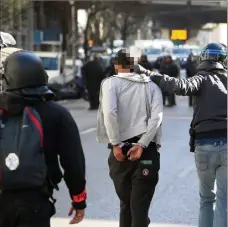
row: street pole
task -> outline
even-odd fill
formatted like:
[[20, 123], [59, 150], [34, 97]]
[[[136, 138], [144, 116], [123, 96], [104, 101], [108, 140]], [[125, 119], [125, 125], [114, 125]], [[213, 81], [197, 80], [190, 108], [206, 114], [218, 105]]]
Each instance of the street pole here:
[[20, 1], [18, 1], [18, 13], [19, 11], [18, 16], [18, 25], [17, 40], [17, 44], [19, 48], [22, 48], [22, 0]]
[[33, 0], [29, 0], [28, 5], [28, 49], [32, 51], [33, 51], [33, 40], [34, 24], [34, 9]]
[[76, 10], [75, 3], [74, 1], [70, 1], [71, 6], [71, 10], [72, 32], [72, 57], [73, 65], [72, 63], [73, 71], [73, 75], [76, 76], [75, 73], [76, 75], [76, 56], [77, 58], [76, 47], [77, 32], [76, 28], [77, 24]]

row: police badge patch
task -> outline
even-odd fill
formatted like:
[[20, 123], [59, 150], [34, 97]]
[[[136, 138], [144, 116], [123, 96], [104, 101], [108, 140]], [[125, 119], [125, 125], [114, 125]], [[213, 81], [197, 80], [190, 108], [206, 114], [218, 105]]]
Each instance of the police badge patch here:
[[10, 153], [6, 158], [5, 160], [5, 164], [9, 169], [9, 170], [13, 171], [17, 169], [19, 165], [19, 160], [18, 156], [14, 153]]

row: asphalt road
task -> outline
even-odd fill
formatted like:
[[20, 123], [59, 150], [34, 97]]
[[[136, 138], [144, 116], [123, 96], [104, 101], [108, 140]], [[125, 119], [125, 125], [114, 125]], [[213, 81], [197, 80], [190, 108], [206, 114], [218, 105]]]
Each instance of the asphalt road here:
[[[176, 107], [168, 108], [164, 107], [163, 138], [162, 147], [160, 151], [161, 155], [161, 161], [160, 180], [150, 209], [151, 227], [188, 227], [197, 225], [198, 201], [199, 199], [197, 187], [197, 180], [193, 154], [189, 152], [188, 139], [189, 141], [188, 131], [192, 114], [192, 108], [188, 107], [188, 102], [186, 97], [178, 97]], [[79, 128], [86, 158], [87, 172], [87, 176], [88, 206], [85, 219], [79, 226], [84, 227], [118, 227], [119, 202], [115, 194], [113, 186], [108, 174], [108, 169], [107, 160], [109, 152], [105, 145], [97, 144], [95, 139], [96, 133], [96, 111], [88, 112], [88, 104], [81, 100], [75, 101], [70, 101], [62, 102], [71, 112]], [[67, 216], [70, 205], [70, 201], [67, 189], [62, 182], [60, 186], [60, 191], [54, 195], [58, 199], [57, 206], [57, 214], [52, 220], [52, 227], [68, 227], [69, 219]]]

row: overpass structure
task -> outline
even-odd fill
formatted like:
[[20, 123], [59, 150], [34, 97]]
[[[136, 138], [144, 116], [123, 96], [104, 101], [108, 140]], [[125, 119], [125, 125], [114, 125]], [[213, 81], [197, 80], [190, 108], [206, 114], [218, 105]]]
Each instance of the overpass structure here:
[[[154, 20], [158, 21], [161, 26], [165, 28], [185, 28], [185, 27], [198, 29], [205, 23], [227, 23], [227, 0], [139, 0], [135, 1], [119, 0], [106, 0], [106, 2], [112, 4], [112, 6], [116, 12], [133, 12], [140, 17], [150, 15]], [[92, 1], [83, 1], [73, 0], [76, 4], [78, 8], [82, 8], [86, 9]]]
[[[185, 27], [194, 28], [200, 28], [203, 24], [208, 23], [227, 23], [227, 0], [103, 0], [102, 3], [107, 5], [107, 8], [109, 5], [116, 12], [133, 12], [140, 17], [142, 17], [150, 15], [153, 20], [159, 21], [160, 25], [165, 28], [181, 28]], [[69, 17], [71, 13], [70, 4], [75, 3], [75, 7], [78, 9], [86, 9], [90, 8], [92, 4], [100, 1], [66, 0], [64, 1], [44, 1], [44, 8], [55, 8], [56, 15], [61, 15], [64, 10], [65, 12], [65, 17]]]
[[[55, 23], [61, 30], [64, 38], [67, 35], [73, 37], [68, 40], [77, 40], [77, 24], [72, 19], [72, 13], [74, 10], [74, 18], [76, 17], [77, 9], [89, 9], [93, 4], [101, 2], [99, 3], [107, 9], [108, 8], [117, 13], [123, 12], [131, 14], [133, 12], [137, 17], [142, 18], [148, 15], [152, 19], [156, 27], [172, 29], [188, 29], [190, 30], [188, 38], [194, 37], [196, 35], [196, 31], [200, 29], [205, 23], [227, 23], [227, 0], [105, 0], [101, 1], [73, 0], [65, 0], [60, 1], [35, 1], [36, 5], [36, 15], [39, 15], [36, 19], [37, 23], [36, 29], [41, 29], [45, 28], [44, 23], [42, 26], [43, 16], [39, 13], [43, 10], [39, 8], [42, 2], [46, 22], [55, 21]], [[63, 39], [63, 43], [66, 43], [66, 38]], [[49, 22], [45, 27], [51, 26]]]

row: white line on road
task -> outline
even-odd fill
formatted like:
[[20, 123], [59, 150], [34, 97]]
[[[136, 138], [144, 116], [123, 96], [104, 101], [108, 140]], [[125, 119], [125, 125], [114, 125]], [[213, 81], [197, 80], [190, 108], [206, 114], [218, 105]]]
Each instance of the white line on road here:
[[87, 129], [83, 131], [80, 133], [81, 135], [89, 133], [96, 131], [96, 128], [91, 128]]
[[179, 178], [183, 178], [187, 176], [195, 167], [195, 165], [193, 164], [188, 167], [184, 169], [183, 170], [178, 176]]
[[182, 120], [190, 120], [193, 118], [191, 116], [189, 117], [173, 116], [168, 116], [164, 114], [164, 119], [169, 119]]

